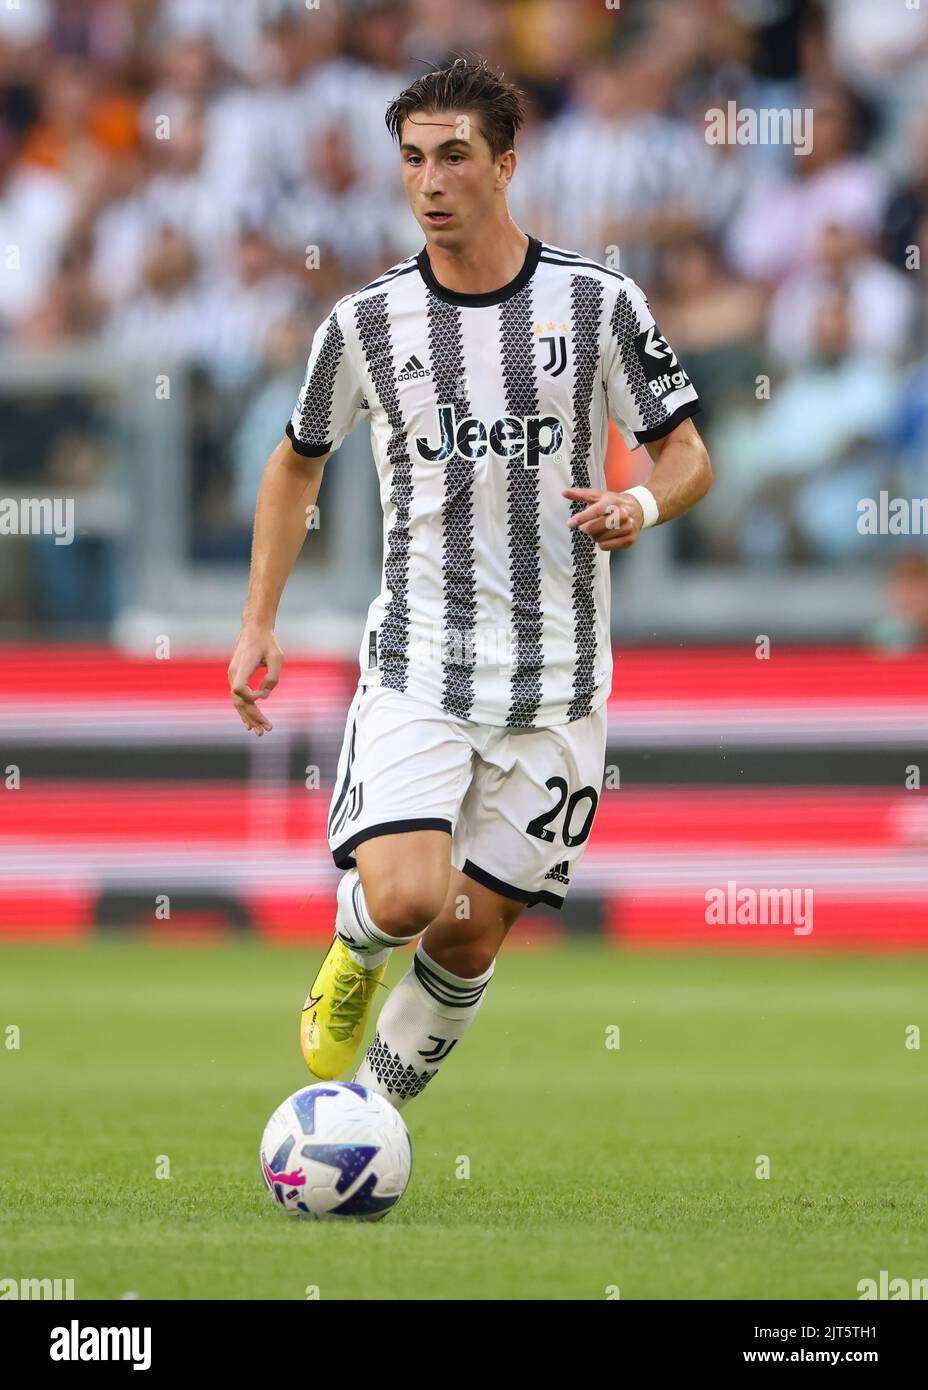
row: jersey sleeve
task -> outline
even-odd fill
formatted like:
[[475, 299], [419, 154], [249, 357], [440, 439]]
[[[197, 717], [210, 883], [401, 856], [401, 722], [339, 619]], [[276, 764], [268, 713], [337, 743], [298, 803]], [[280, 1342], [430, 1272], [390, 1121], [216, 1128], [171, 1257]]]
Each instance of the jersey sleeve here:
[[607, 329], [607, 339], [604, 351], [604, 377], [609, 415], [631, 449], [661, 438], [700, 409], [698, 396], [684, 368], [656, 324], [645, 295], [630, 279], [620, 287]]
[[369, 409], [364, 393], [364, 386], [355, 369], [336, 306], [315, 331], [302, 386], [286, 431], [296, 452], [306, 457], [317, 457], [334, 452]]

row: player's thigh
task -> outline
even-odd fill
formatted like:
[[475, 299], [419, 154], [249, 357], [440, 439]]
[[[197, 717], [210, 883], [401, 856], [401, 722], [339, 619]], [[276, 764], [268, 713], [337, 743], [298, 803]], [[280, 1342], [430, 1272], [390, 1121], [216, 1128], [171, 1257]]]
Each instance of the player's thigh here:
[[605, 762], [607, 711], [605, 703], [590, 714], [569, 723], [526, 730], [498, 730], [480, 750], [456, 826], [452, 848], [452, 863], [461, 871], [501, 896], [517, 899], [530, 907], [540, 903], [561, 909], [588, 840], [599, 803]]
[[448, 896], [451, 867], [451, 834], [438, 830], [421, 830], [379, 836], [359, 843], [355, 852], [367, 907], [373, 921], [385, 931], [395, 930], [401, 935], [426, 927], [435, 917]]
[[451, 859], [451, 834], [472, 773], [473, 750], [459, 722], [399, 690], [360, 684], [350, 709], [328, 817], [327, 837], [336, 865], [344, 870], [358, 868], [371, 920], [383, 929], [403, 936], [428, 924], [446, 900]]
[[452, 866], [446, 898], [440, 912], [425, 933], [423, 940], [424, 948], [430, 957], [445, 968], [465, 979], [477, 977], [486, 971], [498, 953], [509, 930], [526, 906], [524, 902], [502, 896]]

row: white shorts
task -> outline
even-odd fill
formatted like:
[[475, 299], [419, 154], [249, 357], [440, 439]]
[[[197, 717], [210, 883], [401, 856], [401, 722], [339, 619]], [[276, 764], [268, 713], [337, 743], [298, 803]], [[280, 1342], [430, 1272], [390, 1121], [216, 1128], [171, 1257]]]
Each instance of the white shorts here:
[[421, 829], [446, 830], [452, 837], [452, 865], [503, 896], [533, 905], [541, 902], [560, 909], [592, 828], [603, 780], [607, 725], [606, 702], [582, 718], [551, 727], [519, 730], [458, 719], [389, 686], [365, 686], [361, 680], [350, 707], [329, 814], [327, 836], [337, 867], [348, 870], [357, 864], [353, 852], [359, 843], [377, 836]]

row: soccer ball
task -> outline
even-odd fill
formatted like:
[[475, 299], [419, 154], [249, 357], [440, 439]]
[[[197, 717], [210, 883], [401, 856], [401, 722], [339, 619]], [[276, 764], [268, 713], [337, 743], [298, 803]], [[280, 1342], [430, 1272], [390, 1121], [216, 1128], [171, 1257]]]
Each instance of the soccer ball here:
[[412, 1162], [411, 1138], [401, 1115], [386, 1099], [356, 1083], [328, 1082], [307, 1086], [288, 1097], [272, 1115], [264, 1132], [259, 1155], [262, 1175], [278, 1206], [288, 1215], [310, 1219], [350, 1217], [378, 1221], [400, 1200], [408, 1184]]

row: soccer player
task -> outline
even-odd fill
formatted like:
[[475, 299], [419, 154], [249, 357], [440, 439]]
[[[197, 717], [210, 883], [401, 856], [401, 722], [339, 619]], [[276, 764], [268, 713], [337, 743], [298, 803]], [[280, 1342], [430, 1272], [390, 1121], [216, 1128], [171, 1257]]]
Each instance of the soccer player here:
[[[260, 737], [273, 727], [259, 704], [278, 682], [283, 657], [273, 632], [279, 598], [306, 533], [307, 506], [315, 504], [326, 461], [360, 420], [368, 419], [384, 514], [383, 587], [369, 609], [328, 822], [328, 843], [340, 870], [335, 937], [304, 1004], [301, 1027], [302, 1055], [316, 1079], [333, 1079], [352, 1067], [392, 949], [416, 941], [411, 967], [382, 1003], [375, 1036], [353, 1078], [401, 1107], [435, 1076], [475, 1019], [507, 932], [524, 909], [540, 902], [560, 909], [593, 825], [602, 783], [611, 675], [609, 559], [637, 542], [642, 530], [686, 512], [711, 486], [710, 460], [691, 419], [698, 408], [696, 393], [633, 280], [614, 270], [525, 234], [509, 216], [506, 193], [517, 166], [513, 140], [524, 116], [519, 90], [480, 60], [458, 59], [419, 78], [387, 108], [387, 125], [400, 147], [405, 195], [426, 239], [422, 250], [337, 302], [314, 336], [302, 389], [285, 434], [267, 464], [258, 495], [249, 592], [229, 672], [233, 701], [246, 727]], [[616, 494], [605, 488], [604, 461], [610, 417], [631, 447], [644, 443], [654, 464], [647, 485]], [[248, 681], [261, 666], [267, 673], [255, 692]]]

